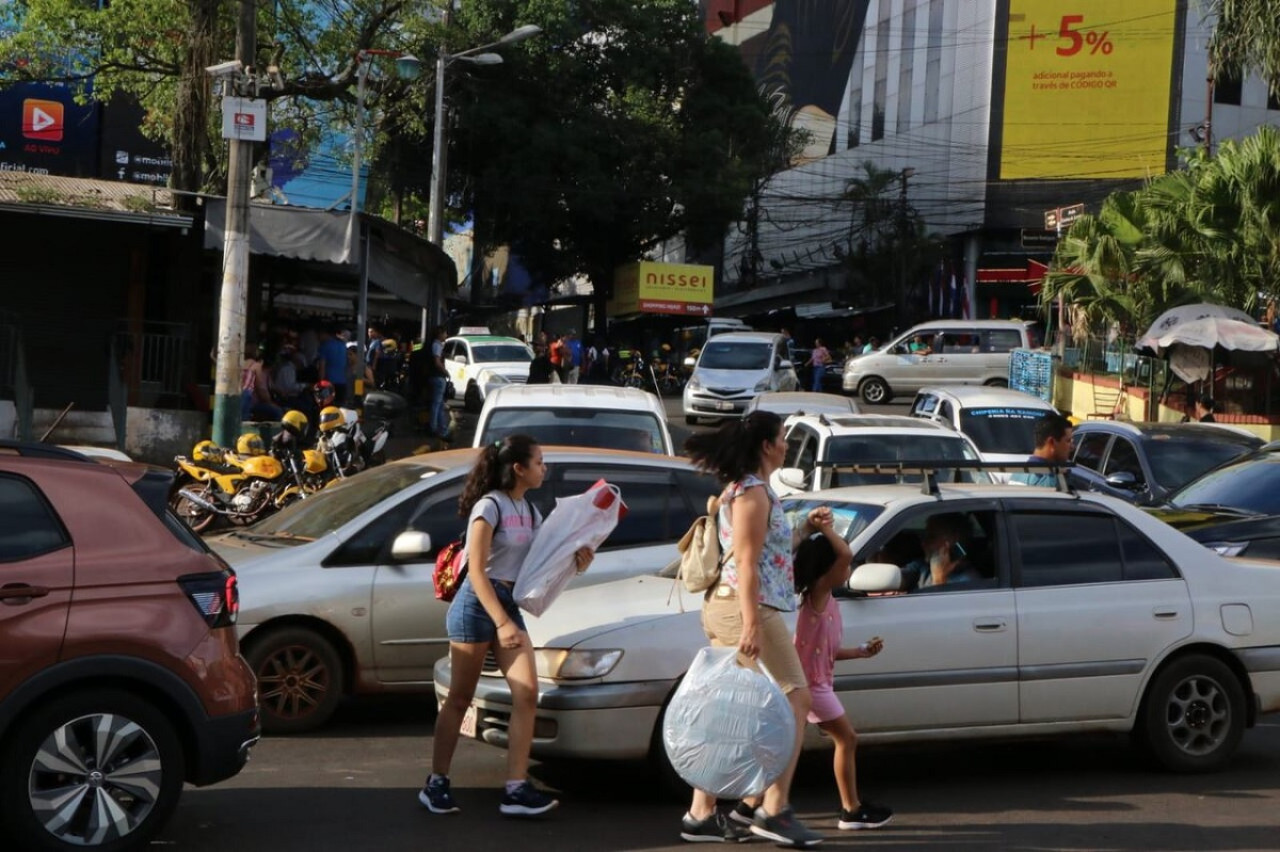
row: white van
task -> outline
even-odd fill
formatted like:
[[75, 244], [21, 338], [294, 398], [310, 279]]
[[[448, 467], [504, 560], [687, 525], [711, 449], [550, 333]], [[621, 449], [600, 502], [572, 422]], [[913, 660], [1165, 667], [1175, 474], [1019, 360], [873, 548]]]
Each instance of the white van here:
[[844, 366], [842, 388], [845, 393], [859, 395], [863, 401], [873, 404], [887, 403], [896, 395], [911, 394], [928, 385], [972, 384], [1007, 387], [1011, 352], [1018, 348], [1036, 348], [1041, 344], [1033, 323], [1028, 321], [994, 319], [974, 320], [957, 319], [931, 321], [915, 326], [876, 351], [850, 358]]
[[741, 416], [749, 402], [761, 393], [772, 391], [796, 391], [799, 384], [794, 365], [788, 360], [785, 339], [781, 334], [769, 332], [726, 332], [711, 338], [701, 350], [692, 375], [683, 390], [683, 407], [686, 423], [695, 424], [699, 418], [721, 419]]
[[662, 404], [654, 394], [634, 388], [589, 385], [527, 384], [496, 387], [487, 397], [477, 422], [473, 446], [481, 447], [516, 433], [529, 434], [541, 444], [625, 450], [674, 455], [674, 446]]

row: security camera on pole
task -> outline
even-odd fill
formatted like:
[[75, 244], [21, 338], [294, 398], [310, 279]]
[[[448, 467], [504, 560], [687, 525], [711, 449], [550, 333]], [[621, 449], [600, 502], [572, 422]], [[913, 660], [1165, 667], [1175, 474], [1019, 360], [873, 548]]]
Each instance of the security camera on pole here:
[[206, 68], [209, 74], [222, 82], [223, 102], [223, 137], [229, 140], [229, 157], [222, 284], [217, 337], [215, 387], [212, 438], [220, 446], [233, 447], [241, 430], [241, 366], [244, 353], [250, 246], [249, 241], [249, 204], [253, 157], [252, 143], [266, 139], [266, 102], [249, 96], [257, 93], [257, 76], [252, 66], [256, 50], [256, 5], [248, 0], [240, 0], [236, 36], [236, 59]]

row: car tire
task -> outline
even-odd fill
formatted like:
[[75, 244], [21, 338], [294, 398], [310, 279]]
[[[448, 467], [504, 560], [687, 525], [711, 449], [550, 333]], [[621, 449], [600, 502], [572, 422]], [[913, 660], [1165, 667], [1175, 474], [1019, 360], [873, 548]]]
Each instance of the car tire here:
[[245, 657], [258, 680], [259, 700], [263, 731], [270, 734], [294, 734], [318, 729], [330, 719], [342, 697], [344, 677], [342, 660], [331, 642], [315, 630], [303, 627], [279, 628], [250, 641]]
[[[134, 694], [121, 690], [96, 688], [89, 692], [70, 693], [35, 709], [13, 732], [0, 759], [0, 810], [6, 821], [5, 847], [24, 850], [91, 850], [114, 852], [144, 846], [168, 821], [180, 797], [185, 777], [184, 751], [172, 721], [157, 707]], [[52, 807], [53, 800], [65, 800], [70, 788], [84, 791], [70, 821], [61, 819], [65, 809]], [[113, 815], [105, 824], [94, 817], [104, 811]], [[56, 771], [69, 766], [81, 771]], [[42, 800], [46, 809], [36, 809]]]
[[478, 413], [482, 407], [478, 386], [473, 382], [467, 385], [464, 397], [464, 410], [471, 413]]
[[863, 380], [859, 387], [859, 393], [862, 400], [869, 404], [886, 404], [892, 400], [892, 394], [886, 382], [878, 377], [870, 377]]
[[1222, 768], [1236, 750], [1243, 734], [1246, 709], [1244, 690], [1235, 674], [1221, 661], [1207, 655], [1190, 655], [1173, 661], [1157, 673], [1148, 688], [1139, 715], [1139, 738], [1156, 762], [1166, 769], [1179, 772], [1209, 772]]
[[697, 425], [699, 418], [693, 415], [685, 415], [685, 421], [686, 425]]
[[1004, 388], [1008, 388], [1008, 382], [1006, 379], [996, 378], [985, 381], [983, 386], [989, 387]]

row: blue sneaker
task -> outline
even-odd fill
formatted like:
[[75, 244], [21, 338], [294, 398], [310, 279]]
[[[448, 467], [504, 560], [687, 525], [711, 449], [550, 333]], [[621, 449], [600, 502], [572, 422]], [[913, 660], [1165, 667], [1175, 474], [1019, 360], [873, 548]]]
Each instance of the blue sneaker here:
[[534, 816], [546, 813], [558, 806], [559, 801], [538, 790], [526, 780], [513, 791], [504, 793], [500, 806], [500, 812], [505, 815], [512, 816]]
[[419, 801], [433, 814], [452, 814], [460, 812], [460, 808], [451, 795], [449, 779], [444, 776], [430, 775], [418, 795]]

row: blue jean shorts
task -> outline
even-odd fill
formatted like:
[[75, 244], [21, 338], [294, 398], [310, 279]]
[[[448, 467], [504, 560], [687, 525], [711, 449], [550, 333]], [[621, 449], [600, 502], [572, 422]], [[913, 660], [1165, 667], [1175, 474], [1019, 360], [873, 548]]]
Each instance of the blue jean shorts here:
[[[497, 627], [476, 595], [469, 576], [463, 582], [449, 608], [446, 619], [446, 628], [450, 641], [462, 643], [489, 643], [497, 638]], [[523, 632], [526, 628], [522, 613], [514, 600], [512, 587], [500, 582], [493, 582], [492, 586], [506, 614]]]

